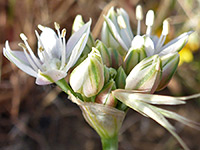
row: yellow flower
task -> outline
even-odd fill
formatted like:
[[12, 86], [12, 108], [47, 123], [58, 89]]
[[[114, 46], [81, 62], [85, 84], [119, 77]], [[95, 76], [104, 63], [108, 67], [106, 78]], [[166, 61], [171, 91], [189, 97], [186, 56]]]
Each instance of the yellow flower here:
[[187, 62], [188, 63], [192, 61], [193, 61], [193, 55], [191, 49], [187, 47], [186, 47], [182, 49], [183, 50], [179, 52], [180, 56], [180, 59], [179, 66], [183, 64], [183, 62]]

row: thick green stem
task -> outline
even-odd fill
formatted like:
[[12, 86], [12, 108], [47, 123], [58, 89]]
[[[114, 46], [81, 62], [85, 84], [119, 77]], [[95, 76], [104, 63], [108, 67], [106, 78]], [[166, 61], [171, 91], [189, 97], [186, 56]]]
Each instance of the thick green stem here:
[[102, 138], [101, 136], [102, 149], [105, 150], [118, 150], [118, 136], [117, 135], [111, 138]]

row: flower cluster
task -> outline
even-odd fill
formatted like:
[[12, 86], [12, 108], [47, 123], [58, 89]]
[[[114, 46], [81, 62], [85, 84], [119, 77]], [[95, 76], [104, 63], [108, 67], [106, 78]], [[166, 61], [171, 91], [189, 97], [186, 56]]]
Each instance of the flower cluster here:
[[[156, 105], [174, 105], [185, 104], [185, 100], [195, 98], [200, 96], [199, 94], [186, 97], [175, 97], [152, 94], [166, 87], [176, 70], [179, 62], [179, 52], [186, 44], [189, 36], [192, 32], [187, 32], [182, 34], [178, 37], [164, 45], [166, 37], [169, 32], [169, 23], [167, 19], [163, 21], [163, 29], [160, 38], [152, 34], [152, 28], [154, 21], [154, 12], [151, 10], [147, 11], [146, 22], [147, 29], [145, 34], [141, 36], [141, 22], [143, 18], [142, 6], [137, 6], [136, 11], [136, 18], [138, 22], [137, 33], [134, 37], [130, 24], [127, 12], [121, 8], [115, 10], [113, 6], [105, 17], [101, 34], [101, 40], [94, 40], [90, 31], [91, 20], [85, 24], [80, 15], [76, 16], [72, 30], [74, 32], [66, 44], [65, 39], [66, 30], [64, 28], [60, 34], [59, 25], [55, 23], [57, 34], [51, 29], [40, 25], [38, 26], [43, 32], [39, 35], [36, 30], [36, 35], [38, 39], [38, 57], [35, 56], [27, 42], [27, 39], [24, 34], [20, 35], [25, 44], [18, 44], [23, 48], [23, 52], [11, 50], [7, 41], [3, 51], [5, 56], [22, 70], [28, 74], [36, 78], [36, 84], [43, 85], [52, 83], [56, 83], [64, 91], [69, 95], [71, 100], [79, 105], [87, 122], [95, 129], [102, 139], [103, 148], [108, 149], [117, 149], [117, 136], [127, 110], [131, 108], [145, 116], [153, 119], [166, 129], [177, 139], [184, 149], [189, 149], [176, 133], [174, 127], [170, 124], [166, 118], [170, 118], [197, 129], [198, 125], [187, 119], [175, 113], [155, 106]], [[69, 83], [64, 79], [67, 75], [70, 68]]]

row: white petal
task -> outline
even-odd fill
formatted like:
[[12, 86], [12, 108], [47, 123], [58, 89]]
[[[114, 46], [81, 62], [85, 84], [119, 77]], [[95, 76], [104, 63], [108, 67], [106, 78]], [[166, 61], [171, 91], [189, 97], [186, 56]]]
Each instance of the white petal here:
[[45, 85], [50, 84], [66, 77], [67, 75], [67, 73], [62, 71], [56, 70], [52, 70], [54, 69], [50, 70], [49, 70], [45, 72], [40, 72], [39, 70], [37, 76], [36, 80], [36, 84], [41, 85]]
[[[136, 111], [137, 111], [143, 115], [150, 118], [154, 120], [169, 131], [178, 141], [182, 146], [185, 150], [189, 150], [189, 148], [187, 146], [177, 134], [176, 135], [175, 129], [168, 121], [164, 116], [159, 110], [155, 109], [155, 107], [151, 105], [141, 101], [135, 100], [132, 99], [132, 100], [124, 98], [119, 97], [119, 100], [128, 106]], [[115, 90], [113, 93], [117, 98]]]
[[117, 42], [111, 34], [108, 29], [108, 24], [107, 26], [106, 22], [104, 22], [103, 25], [101, 33], [101, 39], [104, 44], [108, 47], [112, 47], [116, 49], [121, 46], [119, 44], [118, 42]]
[[155, 36], [151, 36], [151, 40], [152, 40], [154, 44], [154, 48], [156, 46], [159, 40], [158, 36], [154, 35]]
[[167, 105], [174, 105], [185, 104], [185, 101], [183, 101], [177, 97], [168, 96], [160, 95], [150, 94], [136, 93], [129, 90], [115, 90], [115, 96], [120, 99], [126, 99], [130, 101], [135, 100], [142, 101], [150, 104]]
[[84, 82], [85, 82], [85, 78], [88, 77], [88, 70], [85, 68], [88, 68], [90, 61], [89, 63], [89, 59], [87, 59], [83, 61], [79, 66], [74, 69], [70, 76], [70, 80], [69, 81], [72, 88], [75, 92], [83, 90], [81, 88]]
[[84, 48], [82, 50], [82, 44], [87, 44], [83, 42], [87, 41], [85, 40], [86, 36], [86, 34], [84, 34], [80, 39], [79, 41], [72, 51], [71, 55], [67, 64], [63, 69], [66, 73], [74, 64], [75, 64], [79, 57], [81, 53], [81, 52]]
[[90, 31], [91, 19], [89, 22], [84, 25], [76, 32], [70, 37], [67, 43], [66, 50], [67, 48], [66, 58], [68, 59], [77, 44], [83, 36], [85, 34], [86, 36], [83, 42], [80, 46], [79, 52], [77, 56], [77, 60], [78, 59], [82, 52], [87, 42]]
[[[62, 50], [60, 44], [59, 40], [55, 32], [51, 28], [45, 27], [44, 27], [41, 34], [40, 33], [40, 38], [41, 40], [45, 50], [48, 54], [50, 58], [60, 58]], [[43, 60], [44, 59], [42, 54], [41, 53], [39, 49], [38, 50], [38, 54], [41, 60]], [[38, 46], [40, 46], [40, 45], [38, 41]]]
[[160, 57], [159, 59], [158, 55], [153, 55], [155, 56], [148, 57], [144, 59], [140, 62], [133, 68], [129, 74], [126, 79], [126, 82], [125, 89], [133, 90], [134, 89], [144, 89], [148, 90], [148, 89], [152, 92], [154, 92], [158, 85], [160, 80], [161, 75], [160, 62]]
[[174, 112], [170, 111], [160, 108], [152, 106], [153, 107], [156, 109], [166, 117], [172, 119], [173, 119], [182, 123], [190, 127], [200, 130], [200, 124], [191, 120], [188, 119]]
[[144, 43], [144, 38], [142, 36], [138, 35], [136, 35], [133, 39], [131, 43], [131, 48], [134, 49], [141, 49], [143, 47]]
[[104, 17], [107, 24], [112, 35], [119, 43], [126, 51], [128, 51], [128, 47], [124, 42], [122, 38], [120, 36], [118, 32], [118, 31], [113, 23], [108, 17]]
[[37, 74], [31, 66], [26, 58], [25, 54], [23, 52], [17, 51], [12, 51], [9, 46], [8, 43], [8, 41], [6, 41], [6, 48], [3, 48], [3, 52], [4, 56], [10, 60], [12, 62], [19, 68], [23, 71], [31, 76], [36, 77], [37, 75]]
[[151, 38], [147, 37], [145, 37], [145, 45], [144, 43], [145, 47], [145, 50], [148, 57], [152, 56], [154, 53], [155, 49], [154, 44]]
[[186, 32], [182, 34], [178, 37], [168, 43], [160, 49], [160, 55], [164, 55], [172, 52], [178, 52], [184, 47], [188, 40], [189, 35], [192, 33], [191, 30], [190, 32]]
[[131, 39], [133, 39], [133, 35], [130, 25], [129, 17], [126, 11], [122, 8], [118, 9], [117, 8], [117, 13], [123, 16], [124, 19], [126, 23], [127, 28], [126, 31], [128, 32], [130, 40]]

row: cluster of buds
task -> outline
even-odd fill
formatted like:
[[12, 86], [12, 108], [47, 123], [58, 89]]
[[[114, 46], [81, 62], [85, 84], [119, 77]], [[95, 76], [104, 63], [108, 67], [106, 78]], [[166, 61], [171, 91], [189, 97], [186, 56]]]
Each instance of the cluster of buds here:
[[[187, 97], [177, 97], [163, 96], [152, 94], [166, 87], [176, 70], [179, 62], [179, 56], [178, 52], [182, 49], [187, 42], [189, 35], [193, 32], [187, 32], [182, 34], [178, 37], [164, 45], [166, 37], [169, 32], [169, 23], [167, 19], [163, 21], [163, 29], [160, 38], [152, 34], [152, 28], [154, 21], [154, 14], [153, 10], [148, 10], [145, 21], [147, 28], [146, 33], [141, 36], [141, 22], [143, 19], [142, 7], [140, 5], [136, 7], [136, 18], [138, 22], [137, 33], [134, 37], [130, 24], [127, 12], [121, 8], [115, 10], [113, 6], [104, 17], [104, 21], [101, 34], [101, 40], [94, 40], [90, 31], [91, 20], [85, 24], [80, 15], [76, 16], [72, 29], [73, 33], [67, 43], [65, 41], [66, 30], [64, 28], [60, 34], [59, 25], [55, 23], [57, 34], [51, 29], [40, 25], [38, 26], [42, 31], [40, 36], [36, 30], [36, 35], [38, 39], [38, 53], [39, 59], [35, 56], [27, 42], [27, 39], [24, 34], [20, 35], [25, 44], [19, 44], [25, 52], [12, 51], [7, 41], [3, 51], [5, 56], [22, 70], [28, 74], [36, 78], [36, 83], [42, 85], [49, 84], [54, 82], [68, 94], [70, 95], [71, 100], [79, 105], [87, 122], [94, 128], [103, 139], [111, 139], [117, 136], [126, 112], [129, 107], [147, 117], [151, 118], [167, 129], [180, 143], [186, 150], [188, 148], [175, 132], [173, 126], [167, 121], [166, 117], [174, 119], [192, 127], [197, 128], [197, 126], [189, 120], [172, 112], [153, 106], [156, 105], [174, 105], [185, 104], [184, 100], [199, 97], [199, 94]], [[68, 75], [69, 79], [69, 86], [64, 78]], [[71, 69], [70, 73], [67, 72]]]
[[[163, 21], [163, 28], [160, 38], [152, 34], [152, 28], [154, 21], [154, 14], [153, 10], [148, 10], [146, 17], [146, 23], [147, 29], [145, 34], [142, 36], [140, 32], [141, 28], [141, 22], [143, 19], [142, 7], [137, 5], [136, 12], [136, 18], [138, 22], [137, 34], [135, 37], [132, 32], [129, 20], [129, 17], [125, 10], [121, 8], [116, 10], [116, 12], [113, 6], [104, 17], [105, 20], [103, 24], [101, 35], [101, 41], [97, 40], [87, 58], [78, 66], [72, 71], [70, 78], [70, 84], [73, 90], [82, 95], [82, 100], [86, 102], [93, 102], [105, 105], [105, 108], [116, 108], [122, 111], [126, 111], [128, 107], [133, 109], [145, 116], [147, 116], [153, 119], [168, 130], [169, 132], [173, 134], [184, 148], [188, 148], [175, 132], [173, 126], [167, 121], [165, 117], [171, 118], [179, 121], [185, 124], [196, 128], [197, 126], [193, 124], [189, 120], [169, 111], [155, 107], [151, 104], [168, 105], [177, 105], [185, 103], [183, 100], [200, 96], [196, 95], [193, 97], [175, 97], [163, 96], [152, 94], [156, 91], [158, 91], [166, 87], [176, 70], [179, 62], [179, 56], [178, 52], [182, 49], [187, 42], [189, 35], [193, 32], [186, 32], [168, 43], [164, 45], [166, 37], [169, 32], [169, 23], [167, 19]], [[89, 124], [91, 124], [91, 117], [88, 121]], [[99, 133], [99, 130], [94, 127], [93, 128]], [[82, 109], [84, 113], [86, 109]], [[95, 113], [97, 117], [99, 113]]]

